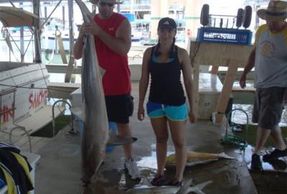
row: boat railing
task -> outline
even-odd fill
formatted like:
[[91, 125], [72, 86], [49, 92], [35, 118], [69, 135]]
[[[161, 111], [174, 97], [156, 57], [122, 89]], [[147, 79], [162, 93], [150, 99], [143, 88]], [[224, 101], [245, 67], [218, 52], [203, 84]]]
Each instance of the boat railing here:
[[129, 4], [121, 4], [120, 6], [120, 10], [123, 11], [129, 11], [127, 10], [132, 11], [150, 11], [151, 9], [151, 5], [149, 4], [131, 4], [133, 5]]

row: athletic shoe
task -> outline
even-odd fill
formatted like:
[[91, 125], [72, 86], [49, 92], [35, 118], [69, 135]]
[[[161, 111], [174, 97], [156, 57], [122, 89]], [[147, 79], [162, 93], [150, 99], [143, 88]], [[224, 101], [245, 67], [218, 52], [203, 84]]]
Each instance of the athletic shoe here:
[[182, 186], [182, 181], [172, 180], [166, 185], [178, 187]]
[[252, 155], [251, 166], [251, 170], [260, 171], [263, 169], [262, 166], [261, 159], [260, 161], [260, 156], [258, 154], [254, 154]]
[[276, 170], [285, 170], [287, 168], [287, 164], [282, 160], [278, 159], [271, 159], [271, 160], [267, 162], [271, 165], [272, 165], [272, 167]]
[[151, 184], [151, 185], [156, 186], [160, 186], [167, 185], [169, 181], [168, 181], [164, 175], [158, 175], [152, 179]]
[[287, 156], [287, 148], [284, 150], [275, 149], [269, 154], [265, 154], [263, 157], [263, 161], [265, 162], [269, 162], [274, 159], [277, 159], [281, 157]]
[[130, 175], [131, 179], [140, 179], [140, 174], [136, 163], [133, 159], [129, 159], [125, 161], [124, 165], [125, 171], [126, 169], [129, 175]]

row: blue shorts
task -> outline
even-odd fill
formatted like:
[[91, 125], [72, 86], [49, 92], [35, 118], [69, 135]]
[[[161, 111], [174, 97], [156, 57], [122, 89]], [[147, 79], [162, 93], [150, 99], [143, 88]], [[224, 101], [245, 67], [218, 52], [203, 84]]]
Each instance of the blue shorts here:
[[167, 117], [169, 120], [174, 121], [185, 121], [188, 117], [188, 111], [186, 103], [183, 104], [179, 106], [166, 105], [157, 103], [154, 103], [149, 101], [146, 106], [147, 108], [147, 113], [150, 118], [156, 118]]

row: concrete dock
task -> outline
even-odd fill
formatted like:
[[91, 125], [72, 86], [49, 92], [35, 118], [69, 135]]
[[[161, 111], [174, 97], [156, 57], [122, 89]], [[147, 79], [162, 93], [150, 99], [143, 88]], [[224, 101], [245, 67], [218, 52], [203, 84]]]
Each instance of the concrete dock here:
[[[186, 179], [192, 178], [195, 184], [210, 180], [213, 181], [202, 190], [206, 193], [220, 193], [257, 194], [256, 188], [246, 166], [246, 163], [242, 160], [243, 156], [241, 152], [233, 149], [225, 148], [220, 144], [220, 140], [224, 131], [218, 126], [214, 126], [210, 121], [199, 121], [193, 125], [189, 123], [186, 132], [188, 150], [203, 152], [217, 153], [224, 152], [231, 156], [235, 156], [239, 160], [229, 160], [223, 159], [206, 164], [202, 164], [197, 166], [187, 167], [184, 175]], [[45, 145], [35, 151], [42, 156], [36, 171], [36, 186], [35, 193], [48, 194], [52, 193], [57, 194], [81, 194], [81, 171], [80, 164], [81, 160], [80, 149], [80, 135], [75, 136], [67, 134], [69, 127], [60, 132], [57, 136], [47, 141]], [[139, 139], [133, 144], [134, 148], [135, 158], [140, 168], [143, 178], [140, 184], [144, 184], [150, 180], [153, 176], [156, 168], [155, 147], [155, 138], [148, 117], [143, 121], [138, 121], [134, 113], [130, 123], [133, 131], [133, 135]], [[96, 193], [115, 193], [124, 192], [120, 189], [128, 185], [128, 181], [124, 179], [123, 165], [124, 159], [121, 147], [116, 147], [108, 154], [100, 172], [105, 180], [95, 188]], [[133, 95], [135, 98], [135, 113], [137, 112], [138, 90], [138, 84], [133, 82]], [[168, 152], [174, 152], [173, 144], [170, 139], [169, 144]], [[173, 174], [175, 168], [167, 168], [167, 174]]]
[[[215, 126], [209, 121], [199, 121], [194, 124], [188, 123], [186, 130], [187, 146], [189, 150], [200, 152], [219, 153], [223, 152], [236, 158], [231, 160], [227, 159], [221, 159], [204, 164], [186, 167], [184, 175], [185, 180], [192, 178], [194, 184], [198, 184], [207, 181], [212, 182], [202, 189], [205, 194], [220, 194], [224, 193], [229, 194], [255, 194], [259, 193], [248, 170], [247, 166], [250, 162], [250, 146], [245, 153], [234, 147], [224, 146], [219, 142], [225, 133], [224, 129], [220, 126]], [[80, 140], [80, 135], [69, 135], [70, 125], [62, 130], [54, 138], [41, 138], [33, 137], [32, 142], [33, 152], [41, 156], [36, 169], [36, 173], [35, 194], [82, 194], [81, 179], [81, 163]], [[138, 185], [148, 185], [150, 180], [153, 178], [156, 168], [155, 145], [155, 136], [152, 130], [150, 122], [148, 118], [143, 121], [138, 121], [136, 117], [138, 97], [138, 82], [133, 82], [133, 94], [135, 101], [135, 110], [130, 122], [133, 132], [133, 136], [139, 138], [133, 145], [136, 160], [141, 172], [142, 180]], [[137, 184], [127, 179], [123, 170], [124, 156], [121, 146], [117, 146], [107, 153], [106, 159], [100, 170], [101, 182], [94, 184], [95, 194], [101, 194], [126, 193], [123, 191]], [[174, 167], [168, 167], [165, 174], [172, 176], [174, 172]], [[169, 140], [168, 153], [175, 151], [171, 140]], [[286, 183], [281, 185], [281, 189], [278, 193], [286, 191]], [[261, 191], [260, 193], [268, 194], [267, 190]], [[23, 149], [27, 149], [27, 145], [23, 143]], [[275, 193], [270, 191], [269, 193]]]

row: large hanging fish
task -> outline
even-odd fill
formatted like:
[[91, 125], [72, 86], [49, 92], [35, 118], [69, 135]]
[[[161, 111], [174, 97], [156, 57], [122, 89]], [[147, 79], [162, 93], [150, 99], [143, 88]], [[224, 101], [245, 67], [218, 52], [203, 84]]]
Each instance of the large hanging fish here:
[[[82, 93], [84, 104], [84, 128], [82, 138], [82, 164], [83, 176], [82, 178], [84, 183], [89, 183], [92, 177], [98, 170], [105, 156], [105, 150], [109, 135], [108, 124], [108, 120], [102, 83], [102, 70], [99, 66], [97, 57], [95, 49], [95, 43], [94, 36], [90, 34], [86, 34], [84, 38], [84, 42], [82, 62]], [[76, 0], [76, 2], [80, 8], [85, 23], [90, 23], [91, 18], [94, 18], [84, 3], [80, 0]]]

